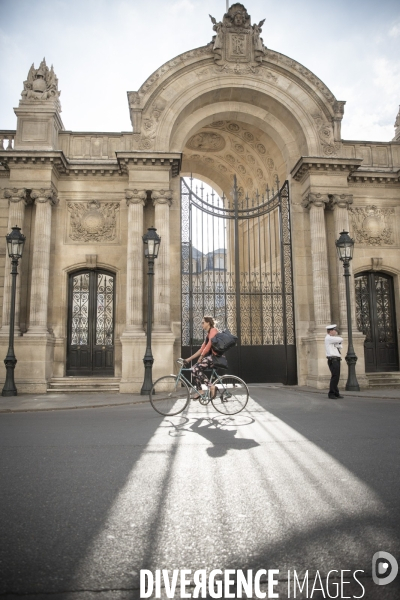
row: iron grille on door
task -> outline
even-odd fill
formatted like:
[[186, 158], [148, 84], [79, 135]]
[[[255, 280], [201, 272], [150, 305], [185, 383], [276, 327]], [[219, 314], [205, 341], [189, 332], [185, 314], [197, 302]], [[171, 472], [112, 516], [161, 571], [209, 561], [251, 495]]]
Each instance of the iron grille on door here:
[[364, 343], [365, 366], [366, 372], [397, 371], [399, 367], [394, 303], [393, 282], [392, 277], [383, 273], [369, 272], [355, 276], [356, 298], [356, 306], [357, 328], [366, 335]]
[[105, 376], [110, 376], [114, 374], [114, 275], [101, 271], [81, 271], [70, 276], [69, 285], [68, 349], [67, 356], [67, 375], [88, 376], [94, 375]]
[[203, 342], [202, 315], [211, 314], [216, 318], [220, 329], [228, 328], [238, 336], [238, 345], [228, 353], [230, 372], [240, 375], [248, 382], [282, 382], [288, 384], [297, 384], [290, 222], [289, 190], [288, 181], [275, 193], [250, 198], [237, 188], [235, 179], [232, 200], [217, 197], [213, 192], [206, 198], [181, 178], [182, 238], [182, 356], [188, 356]]

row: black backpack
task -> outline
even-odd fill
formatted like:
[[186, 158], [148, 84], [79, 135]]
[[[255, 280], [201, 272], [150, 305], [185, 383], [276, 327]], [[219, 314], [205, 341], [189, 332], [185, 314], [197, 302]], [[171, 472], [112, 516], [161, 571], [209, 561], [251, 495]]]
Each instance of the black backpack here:
[[233, 335], [228, 329], [218, 333], [212, 338], [211, 343], [212, 349], [219, 355], [223, 354], [232, 347], [236, 345], [237, 341], [237, 336]]

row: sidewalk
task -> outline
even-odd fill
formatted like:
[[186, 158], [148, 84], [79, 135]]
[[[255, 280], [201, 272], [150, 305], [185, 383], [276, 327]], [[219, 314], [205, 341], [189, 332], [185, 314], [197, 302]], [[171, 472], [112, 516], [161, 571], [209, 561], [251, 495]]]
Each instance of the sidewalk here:
[[[36, 394], [23, 394], [12, 397], [0, 397], [0, 413], [5, 413], [78, 409], [83, 409], [114, 406], [122, 406], [148, 403], [148, 397], [135, 394], [99, 393], [58, 393]], [[400, 389], [392, 388], [364, 390], [358, 392], [342, 392], [345, 397], [354, 398], [396, 399], [400, 401]], [[304, 386], [285, 386], [279, 383], [273, 384], [249, 384], [250, 390], [264, 388], [269, 389], [277, 388], [286, 389], [289, 393], [293, 391], [308, 394], [319, 395], [323, 398], [327, 398], [327, 391]]]

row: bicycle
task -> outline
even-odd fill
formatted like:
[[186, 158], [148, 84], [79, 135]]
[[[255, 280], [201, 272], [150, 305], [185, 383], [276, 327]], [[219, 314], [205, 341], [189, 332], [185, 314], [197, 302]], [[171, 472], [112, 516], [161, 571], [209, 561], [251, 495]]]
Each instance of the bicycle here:
[[215, 398], [210, 398], [210, 388], [203, 390], [197, 390], [185, 376], [182, 371], [190, 371], [192, 367], [185, 367], [185, 361], [181, 358], [176, 361], [180, 366], [178, 374], [167, 375], [160, 378], [153, 384], [149, 396], [151, 405], [158, 413], [164, 416], [173, 416], [183, 412], [190, 402], [190, 391], [199, 394], [199, 404], [206, 405], [211, 403], [216, 410], [222, 414], [229, 415], [237, 414], [246, 407], [249, 396], [249, 391], [245, 382], [237, 376], [231, 375], [219, 375], [213, 367], [210, 381], [217, 389]]

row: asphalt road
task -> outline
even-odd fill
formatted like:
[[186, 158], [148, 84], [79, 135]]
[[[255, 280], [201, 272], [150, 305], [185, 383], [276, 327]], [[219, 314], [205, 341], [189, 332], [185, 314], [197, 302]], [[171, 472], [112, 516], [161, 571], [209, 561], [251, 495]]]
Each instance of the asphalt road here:
[[[183, 417], [163, 418], [146, 405], [5, 414], [0, 414], [0, 597], [57, 598], [72, 600], [139, 598], [139, 574], [141, 570], [178, 569], [199, 570], [227, 569], [242, 570], [278, 569], [276, 590], [279, 598], [288, 598], [288, 573], [293, 586], [294, 569], [301, 582], [308, 569], [309, 593], [297, 591], [296, 598], [326, 598], [326, 576], [331, 569], [330, 597], [398, 600], [400, 596], [400, 575], [391, 584], [378, 586], [372, 582], [372, 556], [378, 551], [390, 552], [400, 563], [400, 505], [399, 440], [400, 400], [355, 397], [332, 401], [320, 395], [289, 388], [254, 386], [247, 411], [233, 417], [225, 417], [193, 401]], [[325, 591], [311, 590], [319, 574]], [[351, 579], [335, 596], [335, 586], [343, 578]], [[351, 575], [358, 569], [359, 584]], [[268, 593], [265, 583], [260, 588]], [[163, 587], [161, 597], [167, 597]]]

